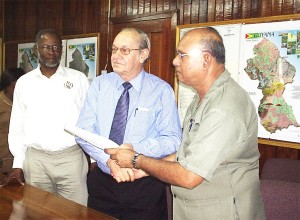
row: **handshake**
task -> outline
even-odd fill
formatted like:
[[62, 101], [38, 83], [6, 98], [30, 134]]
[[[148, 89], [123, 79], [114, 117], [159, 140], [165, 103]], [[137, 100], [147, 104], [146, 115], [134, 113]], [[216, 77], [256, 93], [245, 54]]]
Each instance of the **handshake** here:
[[119, 146], [121, 147], [115, 148], [106, 148], [105, 147], [104, 152], [110, 155], [110, 158], [107, 163], [108, 167], [110, 168], [112, 177], [118, 182], [126, 182], [130, 181], [132, 182], [137, 179], [144, 177], [149, 175], [138, 167], [138, 159], [144, 155], [138, 153], [134, 151], [132, 145], [130, 144], [123, 144]]

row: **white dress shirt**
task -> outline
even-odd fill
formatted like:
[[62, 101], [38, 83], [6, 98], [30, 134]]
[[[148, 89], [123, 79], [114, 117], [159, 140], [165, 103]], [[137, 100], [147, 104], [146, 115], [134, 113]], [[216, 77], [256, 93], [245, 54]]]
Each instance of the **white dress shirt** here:
[[13, 168], [23, 168], [23, 164], [27, 148], [30, 147], [47, 151], [58, 151], [63, 150], [76, 144], [75, 138], [64, 130], [65, 125], [75, 125], [85, 98], [87, 89], [89, 85], [88, 81], [85, 75], [79, 71], [61, 66], [57, 69], [56, 73], [49, 78], [43, 75], [40, 70], [40, 65], [37, 68], [24, 75], [17, 81], [14, 93], [14, 100], [11, 117], [9, 132], [9, 147], [14, 157]]

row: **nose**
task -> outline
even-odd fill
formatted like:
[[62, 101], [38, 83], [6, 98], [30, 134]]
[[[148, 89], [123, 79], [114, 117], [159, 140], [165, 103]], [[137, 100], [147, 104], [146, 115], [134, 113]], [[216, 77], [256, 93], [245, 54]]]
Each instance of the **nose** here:
[[52, 46], [50, 47], [49, 48], [48, 54], [49, 53], [54, 53], [54, 50]]
[[179, 58], [180, 60], [179, 56], [175, 56], [173, 60], [173, 65], [175, 66], [179, 66]]

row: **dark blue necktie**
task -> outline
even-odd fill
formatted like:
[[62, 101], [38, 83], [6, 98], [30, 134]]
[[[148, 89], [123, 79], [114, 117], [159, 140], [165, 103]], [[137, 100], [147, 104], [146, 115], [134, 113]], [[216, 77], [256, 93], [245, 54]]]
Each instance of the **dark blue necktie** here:
[[123, 83], [124, 90], [119, 99], [116, 108], [112, 124], [110, 133], [109, 138], [110, 139], [120, 145], [121, 144], [123, 143], [125, 130], [126, 126], [128, 113], [129, 103], [129, 94], [128, 90], [133, 86], [128, 82], [124, 82], [126, 83]]

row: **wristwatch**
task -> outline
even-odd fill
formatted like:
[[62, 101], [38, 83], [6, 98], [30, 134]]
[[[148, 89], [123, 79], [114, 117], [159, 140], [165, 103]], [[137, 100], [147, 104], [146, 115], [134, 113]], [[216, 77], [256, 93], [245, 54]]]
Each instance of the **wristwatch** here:
[[137, 161], [138, 157], [142, 154], [135, 152], [134, 156], [132, 160], [132, 164], [135, 169], [140, 169], [137, 165]]

